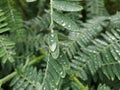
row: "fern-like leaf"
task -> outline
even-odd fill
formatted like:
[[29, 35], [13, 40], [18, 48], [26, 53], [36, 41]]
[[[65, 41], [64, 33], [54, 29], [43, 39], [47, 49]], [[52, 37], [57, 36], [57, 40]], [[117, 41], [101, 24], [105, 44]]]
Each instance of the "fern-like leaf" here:
[[42, 90], [42, 84], [41, 86], [42, 78], [42, 72], [41, 71], [37, 71], [37, 69], [33, 67], [28, 66], [28, 68], [27, 66], [23, 72], [23, 68], [22, 70], [18, 69], [17, 73], [18, 73], [12, 80], [10, 84], [10, 85], [13, 89], [14, 90]]
[[[103, 38], [104, 39], [96, 39], [93, 41], [93, 45], [91, 45], [86, 48], [82, 48], [82, 52], [84, 53], [80, 53], [78, 57], [74, 57], [74, 59], [72, 61], [72, 67], [77, 69], [84, 73], [86, 76], [87, 74], [86, 69], [90, 69], [88, 70], [90, 71], [92, 75], [94, 75], [98, 69], [98, 68], [102, 68], [103, 73], [110, 79], [114, 80], [115, 76], [119, 78], [120, 76], [119, 76], [120, 74], [118, 74], [119, 70], [118, 71], [117, 65], [114, 68], [114, 64], [119, 64], [120, 54], [119, 56], [120, 51], [119, 50], [120, 46], [119, 41], [120, 43], [120, 38], [119, 31], [111, 30], [113, 31], [106, 31], [106, 33], [105, 34], [101, 34]], [[107, 66], [107, 67], [101, 67], [103, 66]], [[82, 76], [84, 75], [79, 75]]]
[[96, 16], [103, 16], [108, 15], [107, 11], [104, 4], [104, 0], [92, 0], [92, 1], [90, 0], [86, 0], [86, 5], [87, 9], [86, 9], [88, 13], [87, 16], [90, 18]]
[[[80, 50], [80, 47], [86, 47], [88, 44], [89, 46], [89, 44], [95, 37], [99, 36], [99, 35], [104, 29], [103, 30], [103, 25], [107, 26], [107, 23], [103, 22], [107, 19], [104, 17], [100, 17], [96, 19], [97, 18], [95, 18], [91, 20], [89, 20], [87, 24], [84, 24], [85, 28], [81, 28], [81, 32], [79, 33], [75, 33], [74, 37], [72, 36], [68, 36], [70, 37], [70, 41], [63, 44], [65, 46], [63, 48], [70, 58], [72, 58], [72, 56], [74, 56], [76, 52]], [[73, 32], [72, 35], [74, 34]]]
[[5, 17], [5, 13], [0, 9], [0, 33], [2, 33], [10, 30], [10, 28], [8, 28], [8, 23], [6, 22], [6, 18], [8, 17]]
[[57, 88], [59, 88], [61, 80], [63, 79], [61, 78], [64, 78], [66, 74], [66, 69], [67, 71], [70, 67], [69, 62], [66, 56], [64, 55], [60, 55], [60, 57], [56, 60], [54, 60], [51, 56], [47, 62], [47, 65], [44, 79], [43, 84], [43, 90], [60, 90]]
[[5, 12], [7, 19], [8, 25], [11, 30], [12, 34], [14, 34], [14, 38], [12, 39], [16, 39], [17, 37], [17, 41], [24, 37], [24, 32], [25, 32], [23, 28], [23, 22], [20, 12], [17, 11], [20, 9], [17, 8], [16, 3], [15, 1], [11, 0], [5, 0], [1, 2], [0, 1], [0, 6]]
[[[6, 37], [1, 35], [0, 38], [0, 57], [2, 57], [2, 62], [5, 63], [8, 59], [11, 63], [12, 62], [14, 61], [13, 56], [15, 54], [13, 50], [12, 51], [13, 47], [14, 49], [15, 43], [11, 41]], [[7, 31], [10, 31], [10, 27], [9, 29], [8, 24], [6, 20], [5, 14], [1, 9], [0, 12], [0, 33], [2, 34]]]
[[105, 84], [103, 85], [99, 84], [98, 88], [96, 89], [99, 90], [111, 90], [110, 87], [106, 86]]

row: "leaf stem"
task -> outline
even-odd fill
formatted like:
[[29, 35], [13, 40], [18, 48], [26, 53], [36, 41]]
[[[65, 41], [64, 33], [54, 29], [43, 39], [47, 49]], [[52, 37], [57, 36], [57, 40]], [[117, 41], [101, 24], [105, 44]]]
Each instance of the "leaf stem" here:
[[5, 83], [15, 76], [17, 73], [15, 70], [14, 72], [13, 72], [5, 77], [1, 79], [0, 80], [0, 87]]
[[81, 90], [88, 90], [88, 86], [84, 86], [74, 75], [72, 78], [73, 82], [74, 81], [78, 84]]
[[52, 34], [54, 32], [53, 27], [53, 0], [50, 0], [50, 21], [51, 19], [50, 28]]
[[[15, 77], [16, 74], [17, 76], [17, 72], [15, 71], [10, 74], [1, 79], [0, 80], [0, 87], [8, 81], [14, 77]], [[44, 58], [45, 58], [45, 55], [41, 55], [43, 56], [40, 56], [36, 58], [30, 62], [29, 63], [28, 65], [32, 65], [40, 61]]]
[[44, 58], [46, 57], [46, 55], [42, 55], [38, 57], [33, 60], [28, 64], [31, 65], [35, 64], [39, 62]]

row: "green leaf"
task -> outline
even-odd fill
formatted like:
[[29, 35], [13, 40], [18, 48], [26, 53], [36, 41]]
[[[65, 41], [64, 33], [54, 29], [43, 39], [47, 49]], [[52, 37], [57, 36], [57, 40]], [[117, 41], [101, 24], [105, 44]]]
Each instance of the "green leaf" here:
[[11, 63], [12, 62], [14, 61], [13, 56], [14, 54], [15, 56], [15, 53], [13, 49], [15, 45], [15, 43], [4, 37], [0, 37], [0, 57], [2, 58], [2, 62], [5, 63], [8, 59]]
[[1, 33], [11, 30], [6, 26], [8, 26], [8, 22], [7, 24], [5, 14], [1, 9], [0, 11], [0, 33]]
[[59, 50], [58, 37], [57, 33], [54, 32], [52, 33], [48, 36], [48, 43], [51, 54], [54, 59], [56, 59], [59, 55]]
[[60, 57], [56, 60], [53, 60], [55, 59], [50, 56], [48, 59], [47, 64], [47, 65], [44, 78], [43, 83], [43, 90], [60, 90], [58, 88], [63, 77], [64, 79], [66, 75], [66, 72], [64, 68], [65, 65], [60, 64], [62, 63], [61, 60], [62, 57]]
[[22, 67], [24, 66], [19, 67], [20, 70], [21, 68], [20, 72], [19, 70], [15, 70], [17, 71], [17, 75], [11, 80], [10, 87], [12, 87], [13, 90], [43, 90], [41, 89], [42, 87], [41, 83], [40, 83], [42, 79], [42, 74], [40, 69], [39, 71], [35, 68], [37, 67], [33, 67], [27, 66], [23, 72], [22, 70], [24, 69]]
[[102, 86], [100, 83], [97, 90], [111, 90], [110, 87], [109, 87], [104, 84]]
[[55, 22], [67, 29], [71, 31], [79, 31], [79, 28], [77, 24], [72, 20], [70, 20], [72, 19], [64, 15], [57, 12], [54, 12], [53, 14], [53, 18]]
[[53, 8], [58, 9], [56, 10], [67, 11], [81, 11], [83, 9], [82, 6], [75, 4], [71, 3], [73, 2], [64, 1], [60, 1], [57, 0], [53, 1]]

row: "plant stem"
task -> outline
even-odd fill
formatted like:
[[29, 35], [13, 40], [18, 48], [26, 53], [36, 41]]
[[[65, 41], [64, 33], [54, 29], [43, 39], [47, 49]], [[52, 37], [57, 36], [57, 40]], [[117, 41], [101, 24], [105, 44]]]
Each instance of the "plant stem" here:
[[51, 22], [50, 23], [50, 28], [52, 34], [54, 32], [53, 27], [53, 5], [52, 7], [53, 3], [53, 0], [50, 0], [50, 18]]
[[35, 64], [39, 62], [44, 58], [46, 57], [46, 55], [42, 55], [38, 57], [33, 60], [28, 64], [31, 65]]
[[[17, 72], [15, 71], [10, 74], [1, 79], [0, 80], [0, 87], [8, 81], [14, 77], [15, 77], [16, 74], [17, 76]], [[30, 62], [29, 63], [28, 65], [32, 65], [40, 61], [44, 58], [45, 58], [45, 55], [41, 55], [43, 56], [40, 56], [36, 58]]]
[[5, 83], [15, 76], [17, 73], [15, 70], [14, 72], [13, 72], [5, 77], [1, 79], [0, 80], [0, 87]]
[[88, 90], [88, 87], [83, 85], [74, 75], [72, 78], [79, 86], [81, 90]]

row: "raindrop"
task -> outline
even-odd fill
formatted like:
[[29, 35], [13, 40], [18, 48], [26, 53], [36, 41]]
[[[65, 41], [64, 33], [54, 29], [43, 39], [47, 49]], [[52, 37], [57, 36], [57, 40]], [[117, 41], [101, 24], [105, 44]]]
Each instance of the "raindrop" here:
[[62, 23], [64, 23], [63, 19], [61, 22]]
[[67, 24], [63, 23], [62, 25], [65, 26]]
[[120, 63], [120, 61], [117, 62]]
[[69, 28], [72, 26], [68, 25]]
[[61, 76], [63, 73], [64, 72], [60, 72]]
[[63, 70], [61, 73], [60, 71], [60, 75], [63, 79], [65, 76], [65, 72]]
[[63, 64], [66, 65], [68, 63], [64, 62]]
[[43, 89], [46, 90], [45, 86]]
[[52, 43], [54, 40], [51, 40]]
[[51, 34], [52, 37], [54, 37], [54, 34]]
[[51, 51], [54, 52], [57, 46], [57, 44], [55, 43], [51, 43], [53, 44], [49, 46]]

